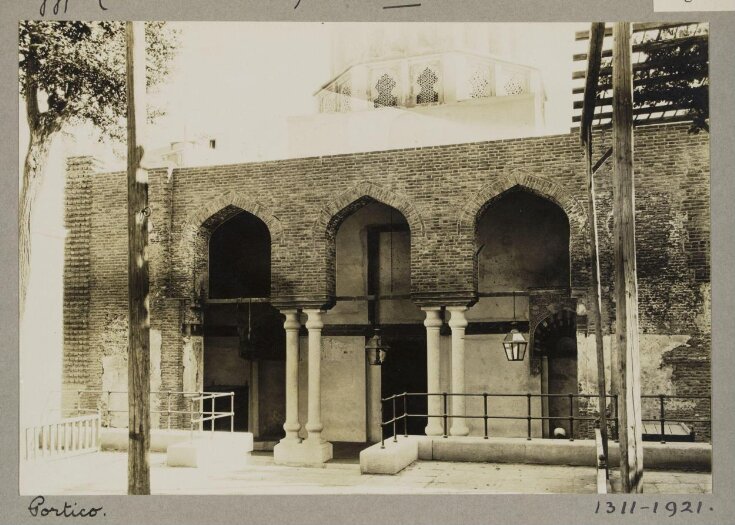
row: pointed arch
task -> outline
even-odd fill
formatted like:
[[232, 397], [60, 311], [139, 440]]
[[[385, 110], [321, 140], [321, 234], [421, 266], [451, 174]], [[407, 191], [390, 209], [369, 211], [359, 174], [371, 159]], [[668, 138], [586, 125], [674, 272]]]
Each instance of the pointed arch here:
[[313, 238], [316, 244], [327, 235], [336, 231], [343, 220], [353, 212], [361, 207], [371, 200], [390, 206], [402, 213], [409, 225], [412, 237], [423, 237], [425, 233], [424, 221], [419, 211], [406, 196], [392, 191], [372, 182], [361, 181], [346, 191], [332, 199], [322, 207], [312, 228]]
[[422, 244], [419, 240], [425, 236], [425, 228], [423, 219], [419, 211], [406, 196], [399, 194], [372, 182], [363, 181], [356, 184], [346, 191], [332, 199], [322, 207], [312, 227], [313, 248], [316, 258], [321, 260], [325, 271], [327, 296], [334, 296], [336, 288], [336, 236], [338, 228], [346, 218], [360, 208], [371, 202], [375, 201], [393, 208], [402, 214], [409, 226], [411, 238], [411, 274], [414, 274], [418, 247]]
[[283, 226], [280, 220], [262, 203], [239, 193], [228, 191], [220, 194], [208, 200], [205, 205], [191, 212], [183, 222], [181, 227], [172, 241], [172, 249], [176, 254], [172, 257], [177, 261], [175, 265], [179, 270], [175, 278], [176, 282], [174, 286], [187, 296], [208, 289], [208, 245], [212, 232], [220, 225], [243, 211], [250, 213], [265, 224], [270, 235], [272, 249], [271, 258], [283, 243]]
[[234, 192], [225, 192], [209, 200], [206, 205], [190, 213], [185, 221], [183, 230], [203, 230], [203, 233], [209, 233], [220, 224], [241, 211], [249, 212], [264, 222], [268, 228], [273, 243], [279, 243], [283, 234], [283, 227], [281, 221], [263, 204], [242, 194]]
[[531, 192], [556, 204], [565, 212], [570, 224], [570, 229], [579, 234], [583, 234], [586, 230], [588, 224], [586, 209], [566, 190], [556, 182], [524, 172], [519, 171], [502, 175], [486, 184], [467, 201], [458, 214], [457, 223], [457, 234], [473, 236], [477, 221], [487, 207], [503, 194], [515, 187]]

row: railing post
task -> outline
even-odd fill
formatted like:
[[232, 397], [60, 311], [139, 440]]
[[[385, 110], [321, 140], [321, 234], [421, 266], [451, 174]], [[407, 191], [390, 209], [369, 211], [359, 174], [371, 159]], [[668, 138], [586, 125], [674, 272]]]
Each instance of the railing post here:
[[407, 426], [407, 417], [408, 419], [407, 410], [407, 394], [405, 391], [403, 394], [403, 400], [404, 418], [403, 416], [404, 422], [404, 437], [408, 437]]
[[660, 422], [661, 436], [660, 443], [665, 443], [665, 408], [664, 404], [665, 402], [665, 398], [664, 394], [659, 394], [660, 410]]
[[573, 397], [573, 393], [568, 394], [569, 404], [569, 425], [570, 431], [569, 440], [574, 442], [574, 420]]
[[171, 402], [170, 404], [171, 393], [169, 390], [166, 394], [167, 410], [167, 429], [170, 430], [171, 428]]
[[527, 440], [531, 440], [532, 425], [531, 412], [531, 395], [529, 392], [527, 395], [526, 393], [527, 399]]
[[442, 395], [443, 399], [443, 438], [447, 438], [447, 434], [448, 430], [447, 425], [448, 420], [447, 407], [447, 393], [443, 391]]
[[231, 432], [234, 432], [234, 392], [230, 392], [230, 412]]
[[105, 417], [108, 422], [108, 426], [112, 428], [111, 415], [111, 404], [110, 406], [111, 400], [111, 392], [109, 389], [107, 392], [107, 397], [106, 412]]
[[396, 399], [395, 394], [392, 398], [392, 417], [393, 437], [393, 441], [397, 443], [396, 428]]
[[615, 394], [614, 397], [615, 419], [615, 442], [619, 442], [619, 422], [618, 401], [618, 394]]
[[379, 409], [380, 413], [380, 425], [381, 445], [381, 449], [385, 449], [384, 440], [384, 421], [383, 406], [384, 400], [381, 398]]
[[194, 419], [193, 416], [193, 402], [192, 398], [189, 398], [188, 401], [189, 408], [190, 426], [190, 439], [193, 440]]
[[484, 439], [488, 439], [488, 403], [487, 405], [488, 399], [488, 395], [485, 391], [483, 394], [484, 416]]

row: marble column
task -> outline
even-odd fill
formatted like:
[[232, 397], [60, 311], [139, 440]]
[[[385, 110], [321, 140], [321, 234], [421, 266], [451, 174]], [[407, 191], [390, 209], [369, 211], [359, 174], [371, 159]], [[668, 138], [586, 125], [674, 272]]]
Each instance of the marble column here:
[[286, 421], [283, 427], [286, 433], [285, 440], [294, 441], [298, 442], [299, 438], [298, 433], [301, 427], [298, 417], [298, 369], [299, 335], [300, 324], [297, 310], [286, 310], [282, 312], [286, 317], [284, 324], [286, 335]]
[[302, 447], [298, 433], [301, 427], [298, 417], [298, 395], [299, 335], [300, 323], [298, 309], [281, 310], [286, 318], [284, 324], [286, 335], [286, 420], [283, 427], [287, 435], [274, 446], [274, 462], [278, 464], [302, 464]]
[[[449, 323], [452, 332], [451, 339], [451, 356], [452, 364], [451, 393], [461, 394], [465, 394], [465, 330], [468, 324], [465, 315], [467, 307], [461, 306], [452, 306], [446, 308], [452, 314]], [[450, 434], [454, 436], [465, 436], [469, 434], [469, 430], [466, 421], [463, 417], [453, 417], [450, 430]], [[463, 396], [452, 396], [452, 416], [462, 416], [466, 415], [466, 398]]]
[[319, 443], [323, 442], [321, 435], [323, 428], [321, 420], [321, 331], [323, 327], [322, 314], [322, 310], [303, 310], [309, 316], [305, 325], [308, 331], [308, 413], [306, 427], [308, 434], [307, 440], [311, 442]]
[[322, 464], [332, 458], [332, 445], [324, 440], [322, 436], [323, 425], [321, 419], [321, 366], [322, 338], [321, 331], [323, 327], [322, 315], [326, 312], [316, 309], [304, 310], [308, 317], [305, 325], [308, 331], [308, 413], [305, 427], [308, 433], [307, 439], [302, 443], [307, 448], [307, 464]]
[[285, 429], [288, 435], [274, 447], [274, 459], [276, 463], [303, 466], [324, 466], [325, 462], [332, 458], [332, 445], [322, 438], [321, 405], [321, 331], [323, 327], [322, 316], [324, 312], [317, 309], [305, 309], [304, 312], [307, 316], [306, 327], [308, 331], [308, 389], [307, 393], [308, 411], [306, 427], [309, 436], [299, 443], [298, 432], [300, 426], [298, 419], [298, 330], [300, 326], [295, 312], [286, 313], [287, 318], [284, 326], [287, 332], [287, 409]]
[[[440, 328], [442, 324], [442, 320], [440, 314], [441, 307], [426, 307], [422, 308], [426, 315], [424, 323], [427, 333], [427, 393], [439, 393], [441, 389], [440, 382]], [[443, 434], [442, 418], [438, 417], [434, 418], [429, 417], [425, 430], [426, 436], [438, 436]], [[442, 414], [442, 396], [428, 396], [427, 405], [429, 414], [437, 415]]]

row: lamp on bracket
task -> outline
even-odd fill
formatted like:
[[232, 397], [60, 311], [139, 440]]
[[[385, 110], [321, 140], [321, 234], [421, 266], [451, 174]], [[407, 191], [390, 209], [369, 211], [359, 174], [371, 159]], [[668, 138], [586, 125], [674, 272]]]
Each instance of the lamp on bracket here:
[[520, 332], [515, 328], [516, 322], [516, 306], [515, 299], [516, 293], [514, 290], [513, 295], [513, 320], [511, 325], [512, 327], [509, 333], [505, 337], [502, 344], [508, 361], [522, 361], [524, 360], [528, 342]]

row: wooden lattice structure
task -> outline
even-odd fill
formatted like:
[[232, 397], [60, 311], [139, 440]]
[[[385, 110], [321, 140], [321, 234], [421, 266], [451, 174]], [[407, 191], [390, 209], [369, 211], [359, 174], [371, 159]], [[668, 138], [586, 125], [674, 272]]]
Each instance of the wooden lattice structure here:
[[[708, 46], [709, 28], [707, 23], [669, 23], [656, 22], [633, 24], [632, 47], [634, 122], [635, 126], [685, 121], [696, 122], [698, 128], [706, 129], [708, 113], [709, 54]], [[607, 26], [604, 35], [594, 111], [591, 125], [595, 127], [610, 127], [612, 115], [612, 27]], [[580, 31], [575, 34], [576, 43], [585, 51], [574, 54], [575, 70], [573, 74], [573, 123], [578, 127], [582, 118], [590, 31]]]

